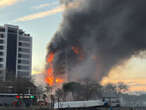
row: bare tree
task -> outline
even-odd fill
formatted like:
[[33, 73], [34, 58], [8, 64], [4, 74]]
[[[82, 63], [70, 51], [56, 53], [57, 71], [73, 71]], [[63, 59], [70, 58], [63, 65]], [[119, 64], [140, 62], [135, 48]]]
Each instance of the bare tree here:
[[129, 87], [125, 84], [122, 82], [118, 82], [116, 86], [117, 92], [119, 94], [126, 92], [127, 92]]
[[116, 84], [109, 83], [107, 84], [103, 87], [103, 91], [104, 95], [108, 94], [110, 96], [116, 96], [121, 94], [127, 91], [128, 91], [128, 86], [122, 82], [120, 82]]
[[46, 95], [51, 95], [52, 93], [52, 87], [48, 85], [46, 85], [45, 90], [45, 92], [48, 94]]
[[20, 79], [16, 79], [14, 82], [14, 88], [16, 92], [16, 93], [20, 94], [23, 93], [21, 94], [30, 93], [34, 92], [32, 93], [36, 92], [36, 86], [34, 86], [34, 85], [31, 81], [24, 78], [18, 78]]
[[108, 97], [112, 97], [117, 95], [116, 86], [115, 84], [109, 83], [105, 85], [102, 90], [103, 90], [103, 92], [104, 96]]
[[60, 100], [64, 101], [65, 99], [65, 94], [63, 90], [63, 89], [58, 88], [55, 92], [55, 96], [60, 102]]
[[100, 84], [95, 81], [90, 80], [86, 79], [87, 80], [83, 80], [84, 92], [84, 96], [85, 100], [94, 99], [101, 97], [102, 97], [101, 89], [102, 87]]

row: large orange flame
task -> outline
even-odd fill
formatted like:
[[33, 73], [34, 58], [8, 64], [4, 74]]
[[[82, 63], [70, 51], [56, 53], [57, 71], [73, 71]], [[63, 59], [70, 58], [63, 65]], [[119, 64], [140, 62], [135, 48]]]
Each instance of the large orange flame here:
[[52, 63], [54, 59], [54, 53], [50, 53], [47, 58], [49, 59], [47, 59], [49, 63]]
[[48, 85], [53, 86], [54, 82], [54, 78], [53, 67], [54, 53], [50, 53], [47, 57], [47, 62], [49, 67], [47, 68], [46, 72], [47, 74], [45, 78], [45, 81]]
[[47, 74], [45, 78], [45, 82], [50, 86], [54, 86], [56, 84], [62, 84], [64, 81], [64, 79], [60, 78], [56, 77], [58, 78], [55, 78], [53, 67], [54, 53], [50, 53], [47, 57], [47, 62], [49, 67], [47, 68], [46, 72]]
[[64, 80], [60, 78], [56, 78], [56, 83], [59, 83], [60, 84], [64, 82]]

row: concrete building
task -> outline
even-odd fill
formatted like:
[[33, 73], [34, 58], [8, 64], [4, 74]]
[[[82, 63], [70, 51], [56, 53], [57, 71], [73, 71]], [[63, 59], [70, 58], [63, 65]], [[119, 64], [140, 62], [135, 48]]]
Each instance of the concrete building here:
[[31, 78], [31, 70], [32, 52], [32, 37], [28, 34], [27, 34], [17, 26], [9, 25], [3, 25], [5, 26], [0, 26], [0, 80], [3, 81], [13, 80], [20, 77], [25, 78]]

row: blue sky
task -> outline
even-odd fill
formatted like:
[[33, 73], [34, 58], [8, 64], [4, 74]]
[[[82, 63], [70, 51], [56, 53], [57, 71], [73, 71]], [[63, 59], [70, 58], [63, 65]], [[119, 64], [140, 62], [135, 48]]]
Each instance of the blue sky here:
[[[40, 72], [44, 66], [45, 62], [46, 50], [47, 46], [54, 34], [58, 28], [62, 20], [62, 10], [59, 9], [59, 11], [55, 11], [59, 6], [60, 8], [59, 0], [0, 0], [0, 11], [1, 15], [0, 20], [0, 25], [9, 24], [17, 25], [25, 31], [27, 32], [25, 33], [30, 33], [33, 38], [33, 48], [32, 65], [32, 69], [33, 69], [32, 73]], [[32, 15], [36, 15], [34, 14], [38, 14], [32, 18], [34, 19], [19, 20], [26, 16], [26, 18], [30, 18], [31, 16]], [[43, 13], [45, 13], [43, 12], [48, 12], [44, 14], [46, 15], [45, 16], [40, 14]], [[37, 18], [38, 15], [41, 18]]]

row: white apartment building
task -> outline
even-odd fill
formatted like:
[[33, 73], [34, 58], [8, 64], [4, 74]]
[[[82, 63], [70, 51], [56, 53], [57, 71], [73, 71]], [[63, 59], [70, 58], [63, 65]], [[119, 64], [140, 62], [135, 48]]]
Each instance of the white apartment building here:
[[30, 79], [31, 77], [31, 72], [32, 54], [32, 37], [28, 34], [27, 34], [17, 26], [9, 25], [3, 25], [5, 26], [0, 26], [0, 79], [1, 81], [14, 80], [17, 78], [25, 78]]

